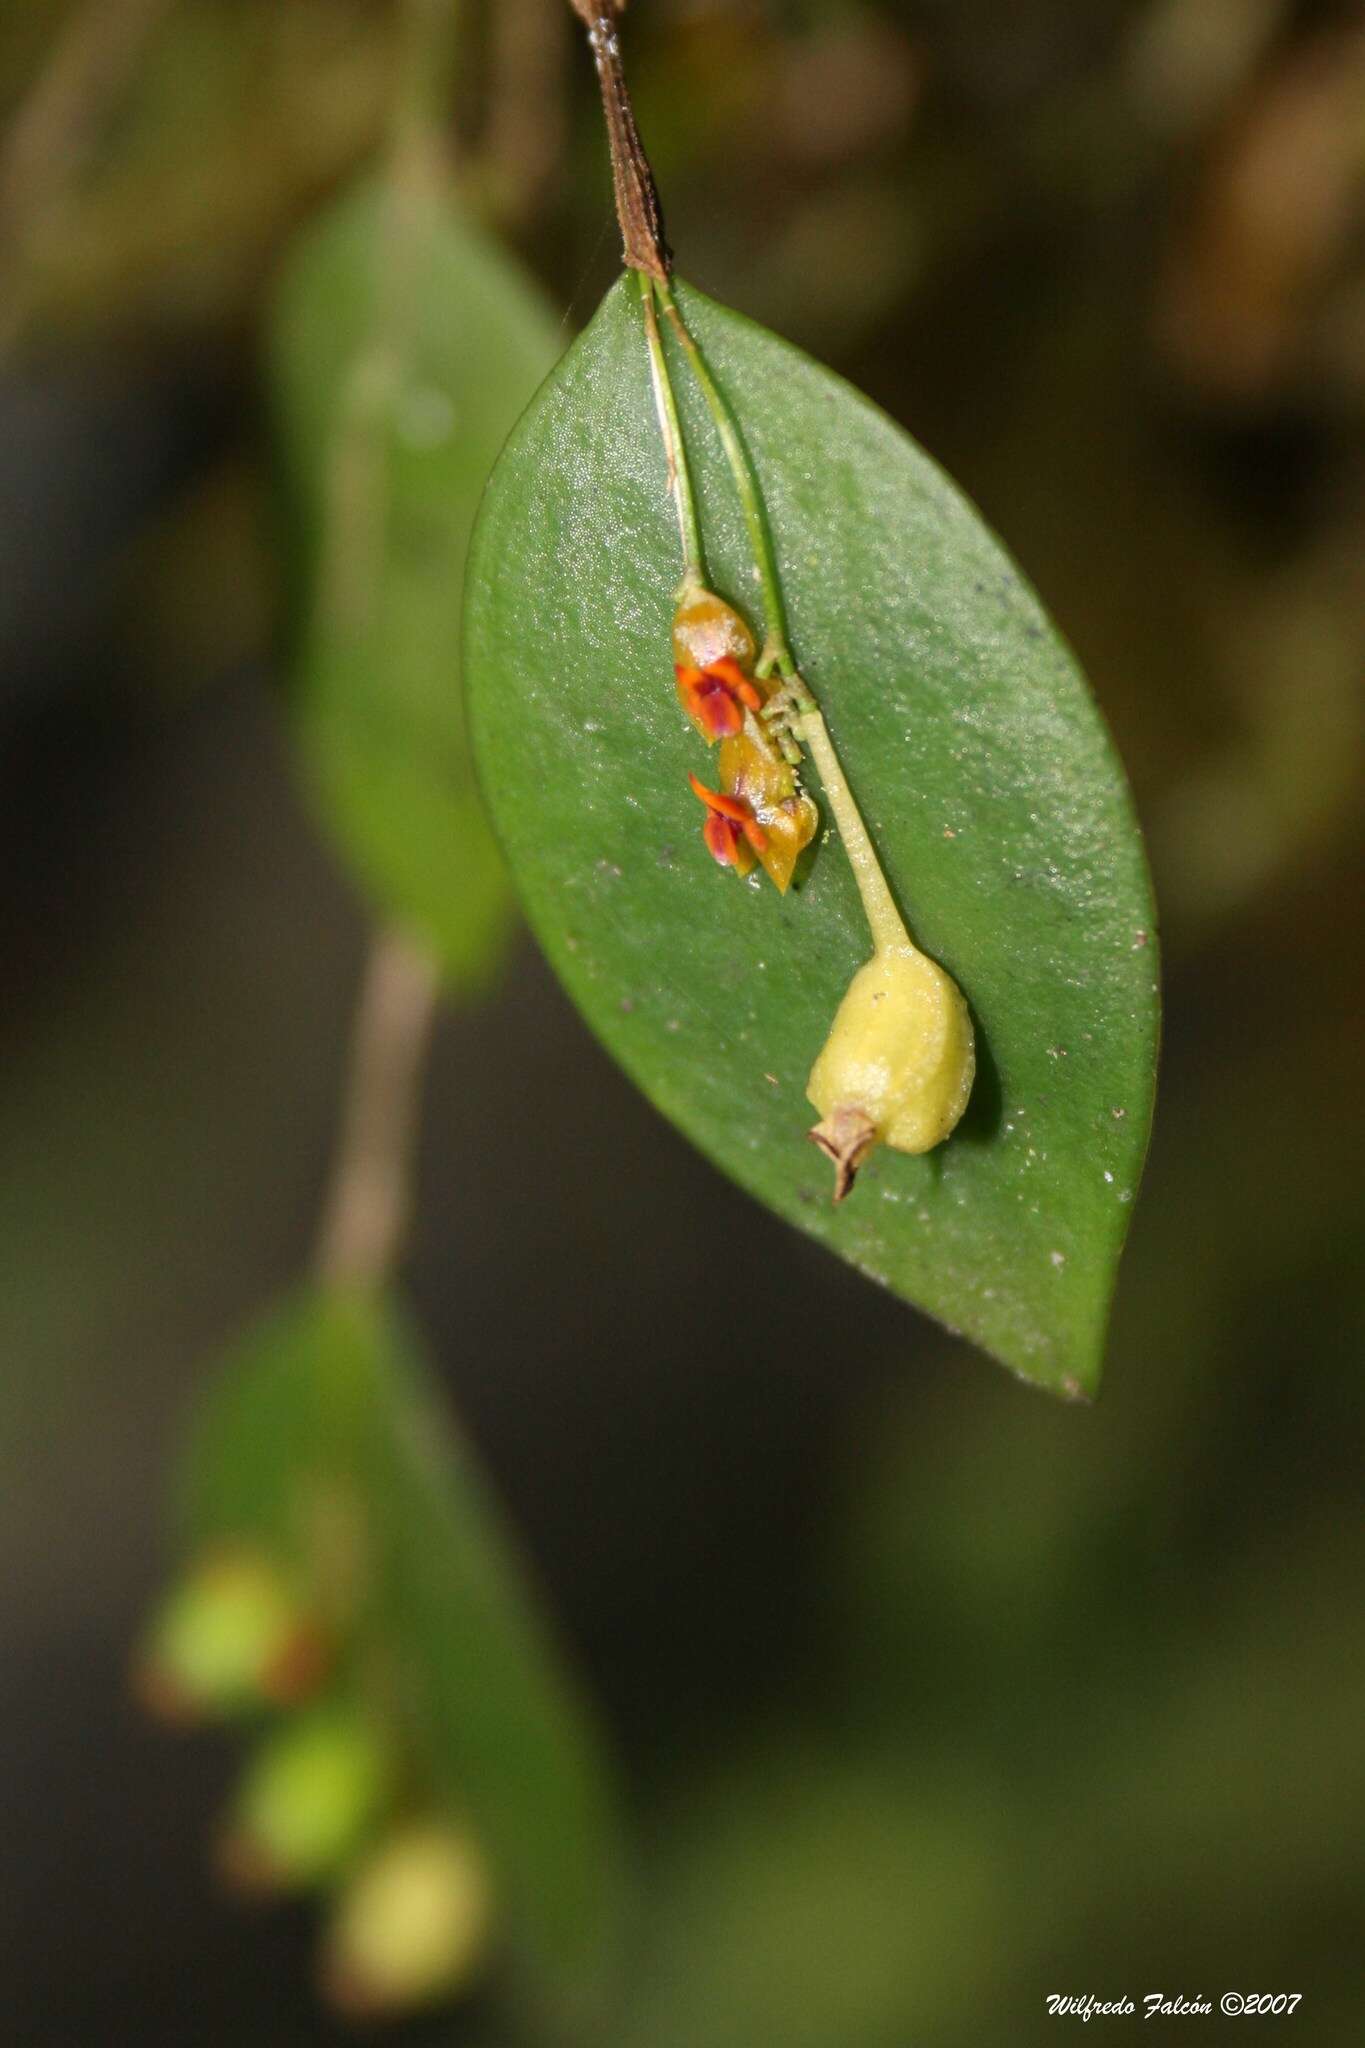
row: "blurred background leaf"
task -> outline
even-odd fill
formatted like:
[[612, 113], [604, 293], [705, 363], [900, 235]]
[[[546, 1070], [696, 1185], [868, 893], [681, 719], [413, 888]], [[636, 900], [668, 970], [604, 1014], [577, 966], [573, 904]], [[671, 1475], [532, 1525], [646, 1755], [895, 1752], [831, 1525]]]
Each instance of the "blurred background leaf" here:
[[287, 265], [273, 327], [271, 369], [284, 474], [296, 536], [298, 727], [302, 758], [330, 827], [379, 905], [430, 942], [455, 986], [479, 985], [504, 948], [511, 911], [508, 890], [473, 787], [459, 683], [460, 600], [467, 540], [483, 484], [502, 441], [558, 350], [554, 325], [540, 300], [509, 258], [463, 217], [438, 165], [397, 156], [389, 180], [345, 195]]
[[449, 1420], [430, 1396], [414, 1336], [392, 1304], [363, 1292], [300, 1294], [259, 1325], [220, 1366], [200, 1410], [181, 1480], [181, 1540], [189, 1557], [259, 1545], [302, 1571], [358, 1673], [395, 1714], [427, 1786], [455, 1816], [466, 1816], [490, 1861], [524, 2000], [555, 2028], [582, 2025], [603, 1995], [619, 1937], [620, 1847], [605, 1765], [583, 1707], [562, 1673], [501, 1518]]

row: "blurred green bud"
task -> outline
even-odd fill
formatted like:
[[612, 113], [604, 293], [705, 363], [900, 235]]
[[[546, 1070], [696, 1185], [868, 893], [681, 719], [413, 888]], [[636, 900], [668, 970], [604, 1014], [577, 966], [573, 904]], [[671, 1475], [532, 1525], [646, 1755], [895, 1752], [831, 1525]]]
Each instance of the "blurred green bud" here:
[[338, 1875], [358, 1851], [389, 1799], [395, 1774], [393, 1753], [379, 1730], [354, 1706], [333, 1704], [290, 1719], [262, 1742], [249, 1763], [219, 1845], [219, 1865], [227, 1880], [242, 1891], [300, 1890]]
[[264, 1554], [245, 1548], [217, 1552], [196, 1565], [173, 1589], [152, 1622], [134, 1663], [133, 1684], [139, 1699], [161, 1719], [178, 1722], [249, 1712], [270, 1705], [289, 1705], [309, 1697], [321, 1681], [329, 1661], [324, 1634], [304, 1607], [292, 1579]]
[[396, 2016], [451, 1999], [470, 1987], [487, 1955], [494, 1920], [491, 1890], [484, 1858], [470, 1836], [433, 1820], [411, 1825], [394, 1834], [351, 1878], [336, 1905], [323, 1949], [321, 1975], [324, 1994], [339, 2011], [354, 2019]]

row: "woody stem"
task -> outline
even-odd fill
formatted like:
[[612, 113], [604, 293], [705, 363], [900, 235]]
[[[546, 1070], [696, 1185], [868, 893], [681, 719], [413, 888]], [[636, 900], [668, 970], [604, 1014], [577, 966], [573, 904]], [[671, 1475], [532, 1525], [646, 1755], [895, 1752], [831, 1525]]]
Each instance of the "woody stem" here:
[[665, 236], [661, 205], [649, 162], [641, 140], [625, 79], [616, 24], [623, 0], [569, 0], [583, 23], [598, 75], [610, 149], [616, 206], [622, 237], [625, 266], [656, 279], [667, 280], [671, 259]]
[[374, 937], [355, 1014], [335, 1158], [319, 1229], [315, 1260], [318, 1276], [328, 1284], [352, 1288], [375, 1287], [388, 1279], [399, 1254], [412, 1197], [412, 1176], [423, 1070], [437, 1011], [439, 979], [435, 962], [422, 946], [392, 928]]
[[699, 525], [683, 435], [654, 302], [654, 286], [646, 275], [636, 272], [636, 282], [642, 305], [657, 415], [667, 462], [669, 490], [676, 506], [684, 563], [684, 588], [699, 587], [705, 583], [705, 567]]

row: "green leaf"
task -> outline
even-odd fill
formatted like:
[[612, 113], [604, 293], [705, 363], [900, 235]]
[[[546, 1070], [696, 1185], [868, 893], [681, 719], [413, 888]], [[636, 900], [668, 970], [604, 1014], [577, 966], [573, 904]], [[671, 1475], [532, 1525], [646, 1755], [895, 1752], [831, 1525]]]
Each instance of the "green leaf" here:
[[[783, 899], [757, 875], [745, 886], [706, 860], [686, 773], [709, 765], [674, 701], [668, 635], [679, 562], [637, 298], [618, 285], [518, 426], [491, 479], [472, 546], [466, 600], [466, 668], [476, 755], [496, 826], [539, 941], [593, 1029], [657, 1106], [744, 1188], [864, 1271], [971, 1337], [1030, 1382], [1076, 1396], [1097, 1385], [1112, 1283], [1148, 1139], [1158, 1018], [1154, 916], [1142, 846], [1120, 765], [1080, 673], [1016, 569], [958, 491], [899, 428], [839, 379], [751, 323], [683, 288], [681, 303], [739, 417], [762, 479], [798, 662], [816, 692], [913, 934], [960, 982], [976, 1018], [980, 1071], [957, 1134], [924, 1158], [879, 1151], [838, 1211], [807, 1129], [806, 1079], [849, 978], [871, 950], [849, 868], [832, 833], [818, 843], [807, 882]], [[676, 350], [674, 369], [714, 586], [755, 619], [756, 588], [735, 494], [695, 387]]]
[[596, 1736], [548, 1635], [503, 1522], [472, 1459], [432, 1394], [412, 1332], [390, 1304], [371, 1296], [300, 1295], [257, 1328], [225, 1364], [202, 1406], [181, 1474], [179, 1532], [188, 1550], [255, 1541], [302, 1568], [321, 1602], [344, 1617], [361, 1663], [376, 1655], [386, 1678], [380, 1696], [392, 1699], [438, 1793], [470, 1820], [493, 1866], [527, 2005], [565, 2024], [579, 2024], [605, 1990], [611, 1966], [618, 1906], [617, 1818]]
[[348, 195], [302, 242], [283, 280], [272, 330], [271, 374], [283, 479], [297, 537], [297, 736], [322, 816], [379, 907], [429, 940], [456, 987], [484, 983], [498, 958], [512, 915], [507, 885], [473, 787], [458, 678], [460, 594], [468, 536], [482, 487], [505, 436], [561, 347], [548, 311], [513, 262], [469, 222], [437, 182], [420, 178], [413, 186], [368, 184]]

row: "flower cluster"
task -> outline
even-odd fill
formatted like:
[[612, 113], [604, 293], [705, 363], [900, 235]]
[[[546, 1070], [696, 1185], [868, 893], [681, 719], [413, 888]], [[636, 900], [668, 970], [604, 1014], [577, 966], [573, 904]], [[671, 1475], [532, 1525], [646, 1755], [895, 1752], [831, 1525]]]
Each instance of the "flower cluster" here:
[[718, 748], [719, 790], [712, 789], [691, 774], [691, 786], [704, 806], [703, 841], [716, 862], [745, 876], [759, 863], [779, 890], [785, 894], [799, 857], [818, 829], [819, 815], [761, 717], [770, 691], [753, 673], [756, 648], [741, 615], [713, 593], [696, 586], [685, 592], [674, 620], [673, 649], [679, 701], [702, 739]]

